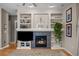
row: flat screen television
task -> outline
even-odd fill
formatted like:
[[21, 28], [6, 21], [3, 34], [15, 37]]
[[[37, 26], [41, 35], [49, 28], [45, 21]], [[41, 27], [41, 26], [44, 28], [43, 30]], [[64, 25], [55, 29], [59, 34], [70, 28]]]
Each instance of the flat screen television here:
[[33, 40], [33, 32], [20, 31], [18, 31], [17, 34], [17, 39], [21, 41], [29, 41]]

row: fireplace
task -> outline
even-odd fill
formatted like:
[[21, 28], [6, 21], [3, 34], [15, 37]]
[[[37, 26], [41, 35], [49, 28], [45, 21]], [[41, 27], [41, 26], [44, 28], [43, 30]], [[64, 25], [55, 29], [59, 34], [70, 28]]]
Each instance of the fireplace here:
[[35, 46], [38, 47], [47, 47], [47, 36], [36, 36], [35, 39]]

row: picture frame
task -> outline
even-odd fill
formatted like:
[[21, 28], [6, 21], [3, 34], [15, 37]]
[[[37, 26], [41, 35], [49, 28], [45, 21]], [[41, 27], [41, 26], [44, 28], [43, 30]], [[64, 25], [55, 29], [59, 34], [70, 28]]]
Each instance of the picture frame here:
[[68, 37], [72, 37], [72, 24], [70, 23], [71, 24], [66, 24], [66, 36]]
[[72, 8], [68, 8], [70, 9], [66, 10], [66, 21], [67, 23], [72, 21]]

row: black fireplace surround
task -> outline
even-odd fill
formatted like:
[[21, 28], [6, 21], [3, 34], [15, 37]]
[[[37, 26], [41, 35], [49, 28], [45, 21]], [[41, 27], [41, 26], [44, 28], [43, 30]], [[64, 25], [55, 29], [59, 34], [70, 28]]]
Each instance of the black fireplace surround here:
[[35, 36], [35, 46], [38, 47], [47, 47], [47, 36]]

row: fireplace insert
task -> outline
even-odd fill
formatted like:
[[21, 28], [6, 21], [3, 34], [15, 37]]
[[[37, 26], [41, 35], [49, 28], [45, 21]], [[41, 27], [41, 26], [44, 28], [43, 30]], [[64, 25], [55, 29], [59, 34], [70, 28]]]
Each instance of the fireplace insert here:
[[35, 39], [35, 43], [36, 47], [47, 47], [47, 36], [36, 36]]

